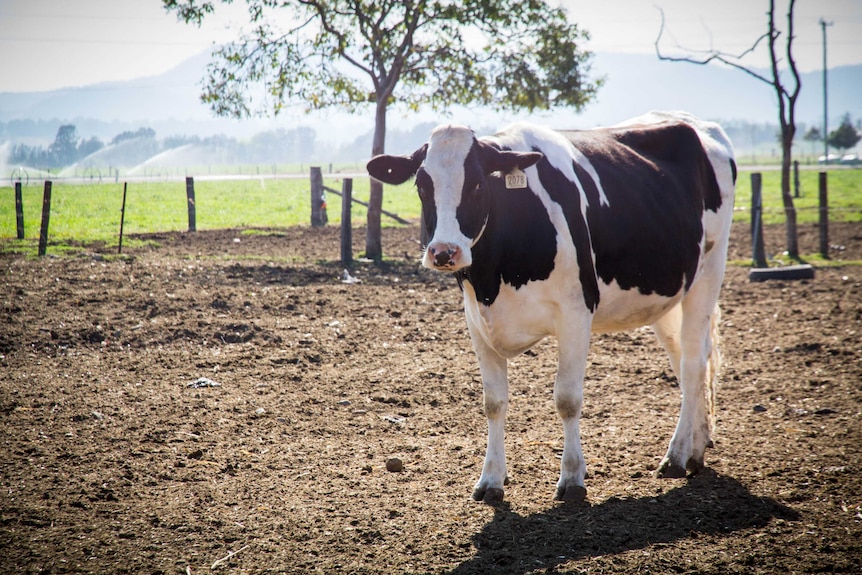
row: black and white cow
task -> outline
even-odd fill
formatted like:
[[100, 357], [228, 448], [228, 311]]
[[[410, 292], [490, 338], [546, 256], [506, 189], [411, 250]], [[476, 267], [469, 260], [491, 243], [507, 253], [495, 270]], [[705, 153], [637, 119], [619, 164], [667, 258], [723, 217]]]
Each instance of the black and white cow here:
[[504, 447], [504, 426], [508, 403], [507, 361], [551, 334], [559, 339], [559, 364], [554, 389], [555, 406], [563, 422], [564, 446], [556, 500], [583, 500], [586, 469], [579, 436], [585, 368], [591, 332], [611, 332], [650, 324], [667, 353], [683, 393], [679, 421], [657, 475], [678, 478], [702, 468], [714, 411], [714, 385], [721, 358], [718, 349], [719, 293], [724, 274], [734, 198], [736, 168], [729, 138], [717, 124], [701, 121], [685, 113], [651, 113], [614, 127], [581, 131], [556, 131], [520, 122], [491, 137], [477, 138], [469, 128], [455, 125], [437, 126], [428, 142], [410, 156], [380, 155], [367, 164], [371, 177], [396, 185], [415, 175], [425, 225], [432, 236], [421, 261], [426, 268], [454, 272], [462, 288], [468, 329], [480, 364], [488, 426], [488, 444], [483, 469], [472, 496], [493, 504], [501, 500], [507, 475]]

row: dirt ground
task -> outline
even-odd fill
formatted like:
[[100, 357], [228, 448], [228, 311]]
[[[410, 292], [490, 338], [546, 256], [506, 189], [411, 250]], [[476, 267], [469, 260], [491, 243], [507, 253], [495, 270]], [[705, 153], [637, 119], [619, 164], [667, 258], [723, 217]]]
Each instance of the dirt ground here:
[[[466, 331], [455, 279], [418, 268], [417, 229], [385, 230], [384, 251], [392, 259], [380, 267], [359, 262], [351, 273], [361, 283], [343, 283], [336, 228], [271, 230], [250, 234], [235, 230], [154, 235], [120, 259], [92, 245], [79, 255], [36, 259], [5, 253], [0, 262], [0, 573], [454, 573], [862, 573], [862, 266], [818, 269], [815, 280], [750, 283], [747, 268], [730, 267], [722, 296], [724, 357], [715, 448], [707, 453], [707, 470], [683, 480], [660, 480], [653, 476], [677, 422], [679, 389], [650, 330], [594, 337], [588, 370], [582, 437], [589, 468], [587, 505], [569, 505], [552, 502], [562, 444], [561, 427], [551, 400], [556, 343], [550, 340], [511, 362], [511, 404], [507, 432], [510, 482], [504, 504], [494, 509], [469, 497], [481, 469], [486, 437], [479, 372]], [[862, 224], [832, 225], [835, 259], [862, 259]], [[747, 225], [736, 225], [730, 259], [750, 257]], [[802, 252], [817, 252], [817, 230], [801, 228]], [[767, 228], [767, 248], [773, 254], [783, 242], [783, 228]], [[355, 231], [356, 253], [362, 250], [364, 231]], [[396, 458], [404, 469], [387, 471], [387, 460]]]

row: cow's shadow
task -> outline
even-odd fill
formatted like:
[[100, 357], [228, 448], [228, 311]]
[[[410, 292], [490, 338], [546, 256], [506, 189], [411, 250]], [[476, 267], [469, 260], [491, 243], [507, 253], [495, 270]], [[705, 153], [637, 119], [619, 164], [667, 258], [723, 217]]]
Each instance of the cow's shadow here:
[[515, 513], [505, 502], [495, 509], [495, 518], [471, 539], [477, 554], [448, 573], [455, 575], [489, 573], [521, 574], [551, 568], [574, 559], [603, 556], [696, 537], [700, 534], [725, 534], [744, 529], [766, 525], [771, 519], [798, 520], [799, 513], [769, 498], [755, 496], [736, 480], [705, 470], [681, 486], [654, 497], [631, 499], [612, 498], [597, 505], [559, 505], [542, 512], [526, 516]]

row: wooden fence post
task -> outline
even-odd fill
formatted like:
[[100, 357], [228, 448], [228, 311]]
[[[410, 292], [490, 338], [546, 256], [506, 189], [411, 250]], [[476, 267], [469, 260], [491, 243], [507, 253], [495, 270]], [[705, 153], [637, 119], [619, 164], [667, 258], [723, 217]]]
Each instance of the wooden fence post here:
[[188, 209], [189, 232], [196, 232], [196, 207], [195, 202], [194, 181], [193, 177], [186, 177], [186, 190]]
[[318, 227], [326, 224], [326, 216], [324, 204], [324, 194], [322, 173], [321, 168], [312, 166], [310, 169], [311, 191], [311, 223], [312, 227]]
[[752, 239], [753, 261], [754, 267], [763, 268], [767, 267], [763, 238], [762, 221], [762, 173], [751, 173], [752, 203]]
[[342, 183], [342, 201], [341, 224], [341, 257], [342, 265], [349, 267], [352, 263], [352, 231], [351, 218], [352, 196], [352, 178], [345, 178]]
[[827, 172], [823, 171], [819, 173], [819, 234], [820, 254], [825, 259], [829, 259], [828, 218], [829, 220], [828, 207], [827, 178]]
[[23, 205], [22, 190], [22, 183], [18, 180], [15, 184], [15, 203], [16, 217], [17, 239], [21, 240], [25, 237], [24, 230]]
[[118, 248], [118, 254], [122, 253], [123, 232], [124, 228], [124, 219], [126, 202], [127, 188], [127, 182], [124, 182], [122, 201], [121, 212], [121, 218], [119, 235]]
[[48, 234], [52, 186], [52, 181], [46, 180], [44, 184], [44, 188], [42, 210], [42, 218], [41, 222], [39, 243], [38, 250], [38, 256], [43, 256], [46, 254]]

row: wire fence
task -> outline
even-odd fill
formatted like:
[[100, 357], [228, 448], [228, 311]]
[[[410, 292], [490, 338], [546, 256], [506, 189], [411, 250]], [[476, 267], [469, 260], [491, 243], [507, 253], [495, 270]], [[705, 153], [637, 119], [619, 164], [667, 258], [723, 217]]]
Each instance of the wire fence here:
[[[286, 178], [306, 178], [311, 164], [298, 164], [218, 164], [176, 167], [162, 166], [147, 166], [134, 168], [129, 170], [111, 167], [69, 167], [58, 172], [44, 169], [19, 166], [9, 169], [6, 181], [12, 186], [19, 181], [25, 186], [48, 180], [56, 182], [89, 184], [96, 183], [119, 183], [123, 181], [181, 181], [188, 177], [194, 177], [200, 180], [213, 179]], [[365, 174], [363, 162], [325, 163], [321, 168], [326, 175], [352, 174]]]
[[[128, 233], [135, 234], [188, 230], [185, 225], [188, 209], [196, 210], [188, 222], [195, 222], [195, 214], [205, 229], [244, 227], [284, 227], [319, 223], [321, 206], [326, 204], [328, 193], [333, 225], [340, 223], [342, 213], [341, 180], [356, 177], [357, 185], [353, 186], [350, 204], [357, 222], [364, 219], [369, 181], [366, 172], [336, 174], [333, 166], [329, 166], [329, 185], [323, 185], [324, 169], [319, 167], [303, 174], [282, 174], [210, 175], [195, 177], [202, 185], [202, 193], [196, 198], [187, 199], [188, 187], [181, 184], [190, 177], [171, 176], [130, 178], [117, 183], [98, 181], [97, 173], [82, 171], [77, 177], [56, 180], [45, 178], [42, 182], [53, 182], [54, 207], [38, 212], [40, 180], [22, 171], [15, 172], [14, 211], [8, 194], [0, 186], [0, 238], [25, 239], [24, 228], [25, 212], [31, 239], [40, 215], [52, 226], [52, 237], [84, 242], [93, 241], [116, 242], [121, 210], [125, 217], [125, 184], [134, 183], [129, 187], [130, 215], [126, 221]], [[798, 224], [817, 224], [825, 221], [862, 222], [862, 171], [853, 170], [835, 174], [846, 181], [837, 187], [836, 202], [830, 188], [829, 201], [823, 204], [809, 180], [801, 197], [794, 198]], [[412, 191], [387, 191], [383, 208], [384, 219], [394, 224], [419, 221], [420, 203]], [[776, 190], [764, 184], [760, 213], [763, 225], [784, 223], [786, 211]], [[738, 223], [752, 221], [753, 213], [748, 179], [742, 174], [737, 183], [737, 198], [734, 218]], [[47, 237], [47, 230], [39, 235], [40, 241]], [[834, 172], [828, 172], [831, 187]], [[35, 173], [42, 178], [46, 173]]]

